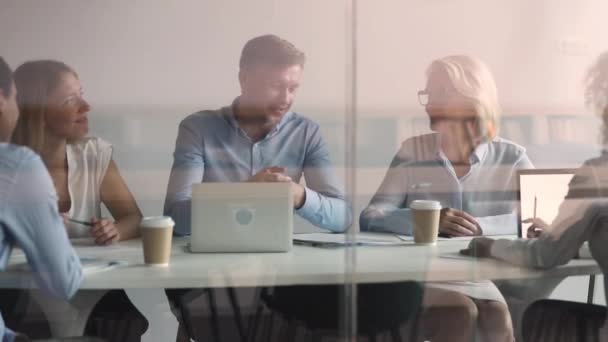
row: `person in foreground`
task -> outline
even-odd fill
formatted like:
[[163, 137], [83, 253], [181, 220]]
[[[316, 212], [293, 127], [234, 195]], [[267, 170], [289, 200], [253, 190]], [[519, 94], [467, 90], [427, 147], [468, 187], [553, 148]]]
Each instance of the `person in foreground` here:
[[[2, 57], [0, 57], [0, 269], [5, 270], [14, 246], [22, 249], [33, 272], [37, 284], [46, 292], [62, 300], [69, 300], [79, 288], [83, 276], [80, 261], [68, 239], [62, 219], [57, 208], [57, 196], [51, 179], [39, 156], [26, 147], [20, 147], [9, 143], [13, 131], [19, 115], [19, 111], [16, 102], [17, 90], [14, 84], [11, 70]], [[27, 337], [15, 333], [8, 328], [0, 316], [0, 335], [3, 341], [28, 341]], [[3, 300], [2, 309], [8, 308], [13, 309], [10, 304]]]
[[[63, 62], [49, 60], [38, 60], [24, 63], [15, 70], [15, 82], [18, 92], [17, 101], [21, 114], [16, 126], [13, 142], [30, 148], [40, 155], [50, 174], [58, 195], [58, 210], [63, 215], [68, 235], [72, 238], [91, 238], [99, 245], [105, 245], [139, 236], [138, 226], [141, 219], [141, 213], [135, 201], [112, 158], [112, 146], [100, 138], [88, 137], [88, 113], [91, 108], [83, 96], [83, 89], [77, 73]], [[87, 335], [116, 339], [117, 326], [125, 327], [121, 340], [138, 340], [148, 327], [146, 319], [132, 304], [123, 290], [108, 291], [95, 307], [86, 328]], [[101, 217], [101, 207], [102, 203], [108, 208], [115, 221]], [[61, 317], [49, 317], [49, 319], [61, 319]]]
[[[440, 234], [449, 237], [507, 234], [515, 234], [517, 230], [515, 179], [516, 170], [533, 167], [523, 147], [497, 136], [500, 111], [496, 86], [489, 68], [479, 59], [468, 56], [448, 56], [432, 62], [427, 71], [427, 87], [418, 93], [420, 104], [424, 106], [429, 117], [432, 134], [421, 135], [406, 140], [392, 162], [380, 187], [360, 216], [360, 230], [387, 232], [411, 235], [412, 231], [410, 204], [415, 200], [437, 200], [442, 206], [439, 227]], [[433, 339], [467, 341], [473, 335], [476, 323], [485, 341], [512, 341], [513, 331], [509, 313], [504, 298], [491, 281], [480, 282], [428, 283], [425, 290], [423, 323]]]
[[[460, 253], [477, 257], [490, 257], [506, 261], [513, 264], [534, 268], [552, 268], [566, 263], [575, 258], [582, 244], [587, 240], [593, 258], [597, 261], [604, 274], [604, 287], [608, 295], [608, 248], [608, 156], [608, 103], [608, 52], [604, 52], [590, 69], [587, 75], [585, 96], [587, 104], [600, 114], [603, 124], [603, 140], [604, 146], [601, 156], [584, 162], [570, 181], [568, 193], [559, 208], [557, 216], [550, 225], [537, 219], [529, 219], [528, 239], [512, 240], [495, 240], [488, 238], [477, 238], [471, 241], [469, 247]], [[606, 308], [602, 306], [588, 305], [550, 300], [542, 300], [532, 305], [524, 315], [523, 332], [526, 341], [553, 341], [559, 339], [565, 341], [608, 341], [608, 325], [605, 321], [606, 317]]]

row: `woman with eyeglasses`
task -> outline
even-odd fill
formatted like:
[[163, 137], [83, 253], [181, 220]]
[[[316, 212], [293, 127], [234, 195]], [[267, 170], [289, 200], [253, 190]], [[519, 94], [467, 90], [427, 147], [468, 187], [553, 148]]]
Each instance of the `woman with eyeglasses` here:
[[[412, 235], [409, 204], [415, 200], [436, 200], [442, 204], [439, 231], [441, 236], [450, 237], [513, 234], [517, 233], [516, 199], [516, 170], [533, 167], [523, 147], [498, 137], [500, 109], [495, 81], [487, 66], [477, 58], [466, 56], [448, 56], [432, 62], [427, 71], [427, 87], [417, 94], [429, 117], [432, 133], [413, 137], [406, 140], [394, 158], [381, 185], [360, 217], [360, 226], [362, 231], [387, 232]], [[507, 305], [501, 293], [491, 281], [478, 282], [428, 283], [425, 292], [422, 324], [432, 340], [468, 341], [477, 329], [484, 341], [513, 341], [513, 330]]]

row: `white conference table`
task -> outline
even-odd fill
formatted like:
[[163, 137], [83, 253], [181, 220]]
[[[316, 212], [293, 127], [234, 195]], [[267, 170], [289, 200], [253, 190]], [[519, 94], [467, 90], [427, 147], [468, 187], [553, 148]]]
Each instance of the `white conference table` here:
[[[122, 242], [109, 246], [95, 246], [89, 241], [73, 241], [79, 256], [125, 261], [127, 265], [96, 273], [86, 274], [79, 292], [70, 304], [71, 315], [62, 317], [74, 320], [67, 328], [59, 323], [54, 327], [51, 321], [52, 332], [58, 336], [68, 336], [82, 333], [86, 319], [95, 304], [107, 290], [112, 289], [262, 287], [287, 285], [320, 284], [371, 283], [405, 281], [462, 281], [524, 279], [548, 277], [563, 277], [595, 274], [602, 273], [596, 262], [591, 259], [573, 260], [567, 264], [550, 270], [540, 270], [526, 269], [490, 259], [476, 259], [457, 255], [458, 251], [466, 247], [469, 241], [456, 239], [441, 241], [435, 246], [418, 246], [412, 242], [396, 246], [369, 246], [352, 248], [348, 253], [346, 248], [325, 248], [295, 245], [289, 253], [194, 253], [187, 252], [187, 238], [174, 238], [171, 259], [169, 267], [153, 267], [144, 265], [140, 239]], [[25, 262], [25, 257], [18, 250], [9, 261], [9, 270], [0, 274], [0, 288], [35, 288], [32, 278], [28, 272], [10, 270], [10, 264]], [[56, 311], [47, 311], [47, 316], [56, 314], [58, 301], [40, 305], [51, 307]], [[363, 233], [367, 236], [398, 239], [394, 236]]]
[[[346, 248], [325, 248], [295, 245], [291, 251], [286, 253], [191, 253], [187, 251], [185, 238], [174, 238], [170, 265], [166, 267], [150, 267], [143, 263], [141, 240], [137, 239], [118, 243], [110, 246], [94, 246], [88, 242], [76, 242], [75, 247], [79, 256], [125, 261], [127, 265], [101, 272], [87, 274], [81, 285], [81, 290], [147, 288], [209, 288], [274, 286], [304, 284], [340, 284], [350, 280], [359, 283], [389, 282], [410, 280], [421, 281], [459, 281], [525, 279], [545, 277], [561, 277], [596, 274], [602, 271], [593, 259], [581, 259], [573, 260], [567, 264], [550, 270], [538, 270], [522, 268], [492, 259], [478, 259], [458, 256], [458, 251], [466, 247], [469, 241], [456, 239], [441, 241], [435, 246], [418, 246], [412, 243], [396, 246], [367, 246], [354, 248], [354, 254], [348, 254]], [[10, 270], [10, 264], [25, 262], [25, 257], [18, 250], [9, 260], [9, 270], [0, 274], [0, 288], [22, 288], [35, 287], [29, 272]]]

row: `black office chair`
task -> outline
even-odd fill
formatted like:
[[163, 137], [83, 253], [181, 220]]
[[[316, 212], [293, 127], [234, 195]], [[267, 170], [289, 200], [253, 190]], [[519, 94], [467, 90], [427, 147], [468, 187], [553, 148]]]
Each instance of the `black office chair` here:
[[[188, 306], [193, 300], [206, 294], [210, 312], [211, 330], [212, 337], [215, 342], [220, 342], [221, 340], [219, 317], [214, 289], [209, 288], [207, 289], [176, 289], [166, 290], [167, 295], [172, 306], [174, 306], [178, 321], [181, 327], [183, 327], [189, 340], [197, 340], [195, 330], [193, 326], [193, 318], [190, 310]], [[236, 293], [234, 288], [226, 288], [233, 311], [235, 322], [239, 336], [242, 341], [246, 340], [244, 325], [243, 325], [241, 312]]]
[[[341, 287], [337, 285], [323, 285], [319, 286], [296, 286], [276, 287], [272, 294], [267, 288], [262, 291], [260, 304], [250, 324], [249, 340], [256, 340], [260, 334], [264, 337], [264, 341], [269, 340], [272, 335], [273, 313], [281, 316], [286, 324], [280, 331], [280, 340], [289, 341], [295, 338], [297, 324], [301, 324], [313, 338], [319, 340], [325, 333], [335, 335], [339, 334], [341, 319], [345, 313], [340, 310]], [[415, 341], [416, 335], [416, 319], [422, 303], [423, 289], [421, 285], [415, 282], [399, 282], [397, 283], [362, 284], [357, 287], [357, 320], [358, 334], [367, 337], [371, 341], [375, 341], [378, 335], [384, 333], [390, 333], [394, 342], [401, 341], [400, 327], [407, 322], [411, 323], [412, 329], [410, 338]], [[263, 330], [259, 328], [263, 308], [262, 303], [270, 310], [271, 314]]]
[[541, 300], [530, 305], [524, 314], [522, 326], [522, 333], [525, 342], [569, 342], [573, 341], [582, 342], [595, 342], [599, 341], [599, 330], [602, 326], [606, 318], [606, 307], [597, 305], [557, 300]]
[[0, 292], [0, 310], [4, 320], [5, 326], [10, 328], [14, 331], [20, 331], [27, 332], [29, 338], [34, 339], [51, 337], [51, 330], [45, 315], [39, 305], [31, 297], [28, 290], [16, 289], [2, 289]]
[[35, 339], [37, 340], [31, 340], [21, 336], [20, 339], [16, 339], [15, 342], [70, 342], [110, 342], [96, 337], [73, 337], [61, 338], [45, 339], [41, 340]]

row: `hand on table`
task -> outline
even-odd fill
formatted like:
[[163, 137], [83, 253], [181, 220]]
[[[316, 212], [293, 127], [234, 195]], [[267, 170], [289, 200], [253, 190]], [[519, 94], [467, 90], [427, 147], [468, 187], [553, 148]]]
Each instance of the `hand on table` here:
[[273, 166], [262, 170], [249, 179], [249, 182], [283, 182], [285, 183], [289, 182], [292, 184], [294, 201], [294, 207], [297, 209], [301, 208], [304, 205], [306, 197], [306, 193], [303, 186], [294, 182], [289, 176], [285, 175], [287, 169], [283, 167]]
[[290, 182], [293, 180], [284, 174], [286, 172], [286, 168], [282, 167], [275, 166], [263, 169], [249, 179], [249, 182]]
[[527, 238], [537, 238], [550, 226], [540, 218], [530, 218], [522, 221], [524, 223], [531, 223], [527, 230]]
[[96, 244], [101, 245], [107, 245], [116, 242], [120, 239], [120, 234], [114, 222], [107, 219], [99, 219], [93, 218], [91, 222], [93, 225], [91, 229], [91, 234], [94, 238]]
[[440, 215], [439, 232], [447, 235], [451, 237], [472, 236], [479, 236], [483, 234], [483, 232], [479, 224], [474, 217], [467, 213], [456, 209], [448, 208], [443, 208]]
[[495, 240], [490, 238], [484, 237], [478, 237], [480, 238], [475, 238], [470, 242], [468, 247], [460, 251], [461, 254], [468, 256], [480, 258], [487, 258], [491, 257], [491, 249]]

